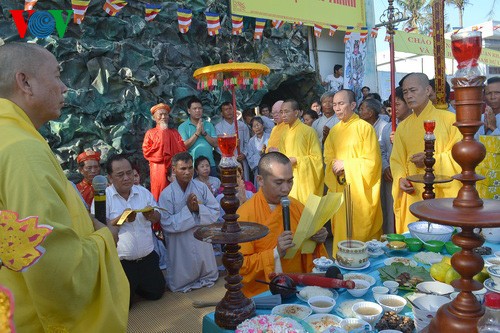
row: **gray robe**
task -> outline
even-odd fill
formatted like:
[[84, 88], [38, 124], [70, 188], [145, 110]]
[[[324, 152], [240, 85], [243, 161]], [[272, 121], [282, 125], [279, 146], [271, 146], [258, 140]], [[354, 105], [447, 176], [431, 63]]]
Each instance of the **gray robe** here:
[[[166, 278], [166, 282], [169, 289], [174, 292], [180, 291], [185, 292], [207, 286], [212, 286], [218, 278], [218, 270], [213, 250], [212, 244], [197, 240], [193, 235], [194, 231], [200, 226], [215, 223], [219, 217], [220, 206], [213, 195], [205, 184], [197, 180], [191, 180], [184, 193], [176, 180], [162, 191], [159, 200], [159, 206], [167, 211], [161, 211], [161, 224], [166, 236], [168, 269]], [[186, 202], [189, 193], [194, 193], [200, 202], [199, 207], [199, 213], [192, 213], [188, 208]]]

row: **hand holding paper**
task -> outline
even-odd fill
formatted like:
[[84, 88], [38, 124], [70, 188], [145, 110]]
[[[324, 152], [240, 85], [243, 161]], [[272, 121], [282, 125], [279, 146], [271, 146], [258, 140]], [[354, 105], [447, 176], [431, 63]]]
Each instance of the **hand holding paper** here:
[[165, 211], [166, 210], [156, 206], [153, 207], [148, 205], [148, 206], [145, 207], [141, 209], [137, 209], [133, 210], [131, 209], [127, 209], [123, 212], [118, 221], [116, 224], [117, 225], [121, 225], [126, 221], [130, 214], [135, 213], [147, 213], [153, 211], [154, 209], [163, 210]]
[[343, 203], [343, 197], [342, 193], [336, 193], [328, 192], [324, 197], [320, 197], [313, 194], [310, 195], [307, 201], [293, 238], [294, 246], [288, 250], [284, 258], [289, 259], [293, 258], [298, 250], [302, 248], [301, 253], [306, 254], [313, 253], [317, 243], [309, 239], [320, 230], [329, 219], [331, 219]]

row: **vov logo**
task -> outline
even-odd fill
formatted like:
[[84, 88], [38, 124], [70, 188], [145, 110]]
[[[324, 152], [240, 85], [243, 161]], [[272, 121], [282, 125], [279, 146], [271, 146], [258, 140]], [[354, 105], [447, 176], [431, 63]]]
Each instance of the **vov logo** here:
[[[52, 34], [56, 30], [59, 37], [63, 38], [73, 14], [73, 10], [52, 10], [44, 11], [26, 10], [28, 11], [20, 10], [10, 10], [14, 22], [18, 31], [20, 38], [24, 38], [27, 30], [35, 37], [40, 38], [45, 38]], [[63, 17], [63, 12], [66, 12], [66, 21]], [[26, 12], [28, 13], [28, 17], [26, 20], [24, 14]]]

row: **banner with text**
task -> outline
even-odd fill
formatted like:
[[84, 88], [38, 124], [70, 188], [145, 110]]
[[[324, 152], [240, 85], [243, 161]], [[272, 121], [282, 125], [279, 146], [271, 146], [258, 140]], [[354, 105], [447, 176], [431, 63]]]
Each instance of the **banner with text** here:
[[350, 26], [359, 27], [366, 26], [365, 11], [365, 0], [231, 0], [231, 10], [233, 14], [245, 16], [269, 19], [282, 20], [290, 23], [299, 22], [308, 25], [318, 24], [326, 27], [332, 24], [340, 26]]
[[[396, 31], [394, 38], [395, 51], [417, 54], [433, 56], [433, 38], [431, 37], [413, 33], [408, 33], [401, 31]], [[480, 57], [478, 61], [490, 66], [500, 67], [500, 52], [492, 49], [483, 48]], [[451, 40], [445, 40], [445, 58], [453, 58], [451, 50]]]

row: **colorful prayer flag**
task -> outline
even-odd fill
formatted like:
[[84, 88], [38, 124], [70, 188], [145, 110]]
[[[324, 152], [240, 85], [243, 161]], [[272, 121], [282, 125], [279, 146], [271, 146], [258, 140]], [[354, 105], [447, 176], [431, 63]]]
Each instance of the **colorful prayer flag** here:
[[319, 24], [314, 24], [314, 33], [315, 37], [319, 38], [320, 37], [321, 37], [322, 30], [322, 26], [318, 25]]
[[409, 33], [417, 29], [414, 27], [407, 27], [403, 30], [408, 33]]
[[373, 38], [377, 38], [378, 34], [378, 32], [379, 28], [377, 27], [375, 27], [371, 29], [371, 37]]
[[433, 28], [429, 28], [429, 32], [428, 36], [431, 37], [433, 37]]
[[482, 29], [484, 27], [480, 26], [472, 26], [471, 30], [473, 31], [477, 31]]
[[243, 29], [243, 17], [238, 15], [232, 15], [232, 35], [239, 35], [242, 33]]
[[90, 1], [91, 0], [72, 0], [71, 3], [72, 3], [73, 17], [73, 22], [76, 24], [81, 24], [85, 16], [85, 14], [89, 5]]
[[385, 36], [384, 41], [389, 42], [391, 38], [391, 35], [387, 32], [389, 31], [386, 31], [386, 35]]
[[329, 32], [329, 36], [332, 37], [333, 37], [335, 33], [338, 28], [338, 26], [336, 25], [330, 25]]
[[464, 27], [452, 27], [453, 34], [455, 34], [459, 32], [459, 30], [460, 30]]
[[367, 39], [368, 33], [368, 28], [366, 27], [361, 27], [360, 37], [360, 41], [361, 43], [365, 43]]
[[192, 22], [192, 10], [190, 9], [178, 8], [177, 12], [178, 20], [178, 27], [180, 32], [183, 33], [187, 33], [189, 30], [190, 26]]
[[493, 31], [500, 29], [500, 25], [496, 25], [494, 26], [493, 27]]
[[106, 0], [105, 5], [104, 3], [103, 9], [108, 15], [113, 16], [117, 15], [128, 3], [127, 0]]
[[220, 22], [219, 13], [207, 12], [205, 14], [207, 22], [208, 35], [210, 36], [214, 36], [219, 34], [219, 31], [221, 27]]
[[276, 29], [279, 29], [284, 23], [284, 21], [280, 20], [272, 20], [272, 27]]
[[158, 15], [161, 10], [162, 6], [161, 4], [154, 4], [146, 3], [145, 6], [145, 20], [149, 22], [153, 20]]
[[25, 0], [25, 4], [24, 9], [25, 11], [30, 10], [32, 10], [35, 5], [38, 1], [39, 0]]
[[347, 26], [346, 29], [346, 30], [344, 38], [344, 43], [346, 44], [349, 40], [351, 37], [352, 30], [355, 28], [351, 26]]
[[302, 26], [303, 24], [303, 22], [301, 21], [298, 21], [294, 22], [294, 23], [292, 27], [294, 29], [298, 26]]
[[258, 18], [256, 18], [255, 21], [255, 27], [254, 36], [254, 40], [260, 40], [262, 37], [264, 28], [266, 23], [266, 19]]

